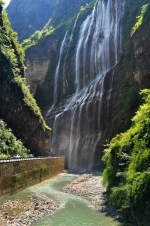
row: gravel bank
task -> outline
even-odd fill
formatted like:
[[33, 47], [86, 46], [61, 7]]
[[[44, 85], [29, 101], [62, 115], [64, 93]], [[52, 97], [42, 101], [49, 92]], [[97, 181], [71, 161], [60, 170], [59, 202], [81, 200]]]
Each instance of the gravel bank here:
[[[55, 201], [42, 194], [34, 193], [29, 196], [25, 198], [21, 199], [9, 200], [1, 204], [0, 205], [0, 226], [30, 226], [36, 221], [52, 213], [60, 208], [59, 204]], [[113, 207], [106, 205], [105, 193], [106, 191], [102, 184], [102, 178], [99, 173], [92, 173], [88, 174], [84, 174], [80, 176], [71, 183], [64, 187], [63, 191], [67, 193], [71, 193], [79, 196], [83, 196], [87, 197], [97, 210], [104, 212], [114, 218], [118, 219], [122, 221], [122, 217]]]
[[52, 213], [59, 208], [59, 204], [55, 201], [42, 194], [34, 193], [23, 200], [21, 199], [12, 200], [14, 201], [9, 200], [0, 205], [0, 225], [3, 226], [29, 226], [33, 224], [33, 222], [34, 222], [42, 218], [47, 215], [51, 214]]
[[81, 175], [70, 184], [66, 186], [62, 189], [64, 192], [74, 194], [79, 196], [83, 196], [87, 197], [97, 210], [104, 212], [110, 216], [121, 221], [123, 221], [123, 219], [120, 213], [117, 212], [116, 209], [111, 206], [108, 206], [106, 203], [106, 190], [102, 185], [102, 178], [100, 175], [100, 173], [96, 172], [98, 173], [85, 174]]

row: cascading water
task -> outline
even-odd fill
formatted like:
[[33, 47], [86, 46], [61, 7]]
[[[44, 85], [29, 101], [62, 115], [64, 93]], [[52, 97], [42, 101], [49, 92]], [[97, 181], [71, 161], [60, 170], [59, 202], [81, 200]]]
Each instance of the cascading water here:
[[60, 66], [62, 58], [62, 56], [64, 52], [67, 45], [67, 31], [62, 42], [60, 49], [59, 57], [57, 66], [55, 72], [54, 88], [54, 99], [53, 104], [49, 110], [48, 111], [46, 115], [48, 116], [53, 109], [58, 100], [59, 97], [58, 84], [60, 81], [59, 81], [60, 79], [59, 78]]
[[58, 100], [58, 88], [59, 74], [61, 60], [63, 52], [65, 49], [66, 42], [67, 38], [67, 31], [62, 42], [60, 49], [60, 53], [58, 63], [56, 69], [55, 75], [54, 90], [54, 103], [55, 105]]
[[[100, 164], [100, 156], [101, 158], [100, 147], [103, 143], [103, 139], [107, 126], [107, 121], [109, 109], [110, 96], [111, 94], [113, 77], [113, 67], [117, 64], [119, 55], [122, 50], [121, 21], [125, 0], [106, 0], [108, 1], [99, 0], [92, 12], [85, 20], [82, 24], [79, 31], [78, 41], [76, 47], [74, 62], [74, 66], [75, 74], [74, 78], [75, 88], [75, 92], [64, 107], [55, 118], [53, 133], [52, 149], [66, 155], [69, 169], [90, 169], [94, 165]], [[66, 41], [67, 33], [66, 33], [60, 49], [60, 55], [56, 71], [59, 73], [58, 68], [60, 67], [62, 52], [64, 49], [64, 44]], [[57, 80], [54, 90], [58, 90], [59, 75], [55, 76], [55, 81]], [[71, 44], [73, 37], [73, 33], [72, 31], [70, 38], [69, 46]], [[106, 75], [109, 71], [109, 75], [106, 80]], [[63, 66], [63, 71], [66, 70], [64, 64]], [[57, 98], [54, 98], [54, 105]], [[76, 26], [76, 20], [74, 27]]]

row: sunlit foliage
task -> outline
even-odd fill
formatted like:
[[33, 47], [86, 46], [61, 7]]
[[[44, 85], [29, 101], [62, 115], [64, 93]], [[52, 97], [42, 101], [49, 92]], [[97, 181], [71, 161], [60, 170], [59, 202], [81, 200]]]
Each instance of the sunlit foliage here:
[[5, 157], [11, 156], [11, 157], [16, 154], [18, 154], [22, 157], [27, 156], [27, 155], [29, 152], [29, 150], [23, 146], [23, 145], [21, 141], [16, 139], [16, 138], [13, 134], [10, 128], [9, 130], [6, 125], [2, 119], [0, 119], [0, 158]]
[[131, 36], [135, 33], [138, 28], [139, 30], [139, 28], [144, 22], [144, 21], [149, 13], [150, 11], [150, 4], [145, 4], [147, 5], [143, 5], [141, 12], [141, 14], [137, 17], [137, 21], [133, 28], [132, 27]]
[[9, 72], [7, 76], [7, 79], [11, 82], [18, 84], [21, 88], [24, 96], [24, 100], [25, 104], [29, 106], [32, 111], [39, 117], [39, 120], [43, 127], [43, 129], [48, 128], [46, 129], [50, 129], [46, 124], [39, 108], [37, 105], [35, 100], [33, 96], [30, 92], [25, 79], [25, 78], [21, 77], [24, 76], [24, 63], [23, 65], [24, 57], [24, 52], [22, 47], [18, 42], [17, 34], [14, 32], [10, 26], [10, 23], [8, 19], [7, 14], [5, 10], [3, 10], [2, 15], [3, 25], [5, 26], [0, 27], [0, 52], [6, 57], [10, 64]]
[[131, 216], [131, 214], [134, 219], [134, 214], [141, 216], [148, 207], [150, 207], [150, 148], [150, 90], [146, 89], [140, 92], [142, 93], [145, 103], [141, 105], [139, 109], [136, 113], [132, 120], [132, 124], [131, 128], [124, 133], [118, 135], [114, 138], [111, 141], [108, 145], [108, 147], [105, 152], [103, 159], [106, 165], [106, 167], [103, 173], [103, 182], [107, 189], [110, 199], [111, 203], [121, 209], [125, 215]]
[[55, 25], [55, 28], [53, 25], [53, 19], [50, 19], [43, 28], [44, 29], [40, 30], [37, 31], [27, 39], [26, 39], [22, 42], [22, 46], [25, 51], [29, 48], [36, 45], [41, 41], [44, 39], [48, 36], [54, 34], [58, 29], [63, 28], [64, 31], [70, 29], [73, 22], [79, 18], [81, 16], [86, 13], [89, 9], [93, 8], [93, 6], [99, 1], [97, 0], [92, 0], [84, 6], [85, 7], [81, 6], [79, 13], [78, 13], [70, 18], [66, 18], [59, 23], [60, 24]]

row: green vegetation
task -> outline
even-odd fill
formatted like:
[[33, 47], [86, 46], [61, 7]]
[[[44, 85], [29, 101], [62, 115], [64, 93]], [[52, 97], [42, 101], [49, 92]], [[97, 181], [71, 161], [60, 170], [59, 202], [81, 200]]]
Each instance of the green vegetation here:
[[133, 45], [131, 37], [131, 34], [136, 23], [142, 7], [144, 6], [142, 5], [146, 5], [150, 2], [147, 0], [134, 0], [126, 2], [124, 15], [122, 20], [123, 32], [123, 39], [124, 55], [129, 58], [133, 53], [134, 52]]
[[24, 147], [21, 141], [16, 139], [16, 138], [13, 134], [10, 128], [9, 130], [6, 125], [2, 119], [0, 119], [0, 158], [3, 158], [9, 156], [14, 156], [12, 155], [18, 154], [23, 157], [24, 156], [26, 156], [29, 152], [29, 150]]
[[46, 129], [50, 130], [50, 129], [46, 124], [44, 119], [41, 113], [41, 111], [36, 102], [36, 101], [33, 96], [30, 92], [30, 91], [26, 82], [26, 79], [24, 78], [22, 78], [18, 76], [18, 77], [15, 78], [15, 82], [17, 82], [17, 84], [21, 87], [22, 91], [23, 91], [25, 104], [29, 106], [34, 113], [39, 117], [39, 121], [42, 125], [44, 130]]
[[0, 0], [0, 4], [3, 5], [4, 3], [4, 1], [2, 0]]
[[9, 62], [10, 64], [10, 68], [8, 68], [8, 72], [7, 75], [10, 83], [16, 83], [21, 89], [23, 93], [24, 97], [24, 101], [26, 105], [30, 107], [30, 108], [39, 118], [39, 120], [43, 127], [43, 129], [48, 128], [46, 129], [50, 129], [46, 124], [44, 120], [40, 110], [32, 94], [30, 93], [29, 88], [26, 83], [26, 79], [20, 76], [24, 76], [24, 63], [23, 65], [24, 57], [24, 52], [21, 45], [18, 42], [17, 36], [15, 32], [11, 29], [9, 21], [5, 9], [2, 14], [3, 23], [4, 27], [0, 27], [0, 51], [6, 58]]
[[136, 32], [137, 28], [138, 30], [139, 28], [143, 23], [147, 21], [148, 17], [150, 20], [149, 12], [150, 14], [150, 4], [145, 4], [147, 5], [143, 5], [140, 16], [137, 17], [137, 21], [133, 28], [132, 27], [131, 36], [134, 36], [132, 35]]
[[89, 12], [89, 10], [93, 8], [98, 2], [100, 0], [93, 0], [91, 1], [84, 6], [85, 7], [81, 6], [79, 13], [78, 12], [77, 17], [82, 16], [80, 15], [87, 13], [85, 12]]
[[48, 21], [41, 31], [37, 31], [27, 39], [26, 39], [22, 42], [22, 46], [25, 52], [28, 48], [29, 48], [36, 45], [41, 41], [47, 37], [48, 36], [53, 34], [59, 30], [61, 28], [63, 28], [63, 31], [66, 31], [71, 29], [72, 28], [71, 24], [72, 25], [74, 21], [82, 18], [83, 20], [83, 16], [87, 14], [93, 7], [98, 1], [99, 0], [92, 0], [91, 2], [86, 4], [83, 8], [83, 6], [81, 6], [79, 13], [75, 15], [70, 18], [66, 18], [63, 20], [62, 20], [60, 24], [54, 26], [54, 21], [51, 19]]
[[18, 33], [14, 32], [10, 26], [10, 23], [8, 19], [7, 14], [5, 10], [3, 10], [2, 14], [2, 18], [4, 27], [0, 27], [0, 49], [1, 51], [6, 57], [10, 62], [10, 64], [14, 73], [14, 74], [18, 75], [19, 72], [20, 74], [21, 69], [19, 69], [19, 66], [23, 66], [20, 68], [23, 68], [24, 56], [24, 52], [21, 45], [19, 44], [17, 34]]
[[39, 42], [40, 41], [47, 37], [49, 35], [53, 34], [55, 30], [51, 25], [51, 18], [40, 32], [39, 30], [37, 31], [27, 39], [24, 40], [22, 44], [23, 49], [26, 50], [32, 46], [37, 45]]
[[108, 193], [110, 202], [121, 210], [125, 217], [137, 224], [144, 213], [150, 206], [150, 146], [150, 90], [145, 88], [141, 93], [145, 102], [140, 107], [136, 114], [132, 120], [132, 124], [131, 128], [124, 133], [119, 134], [111, 140], [106, 150], [103, 159], [106, 165], [106, 167], [103, 173], [103, 183], [107, 188]]
[[49, 167], [45, 164], [43, 165], [41, 165], [40, 170], [43, 172], [47, 170], [48, 168]]
[[41, 41], [43, 40], [48, 36], [54, 34], [54, 32], [55, 32], [59, 29], [63, 27], [64, 32], [66, 30], [68, 30], [65, 28], [69, 28], [72, 23], [72, 22], [74, 19], [74, 17], [73, 17], [71, 18], [70, 18], [61, 22], [61, 24], [60, 24], [54, 28], [52, 27], [51, 23], [51, 19], [50, 19], [41, 31], [37, 31], [27, 39], [24, 40], [22, 44], [22, 46], [25, 52], [28, 48], [29, 48], [36, 45]]

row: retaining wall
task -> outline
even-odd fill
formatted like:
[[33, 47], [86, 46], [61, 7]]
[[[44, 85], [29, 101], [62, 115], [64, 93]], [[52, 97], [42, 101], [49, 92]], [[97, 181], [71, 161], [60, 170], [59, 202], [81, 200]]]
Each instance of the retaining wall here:
[[22, 160], [18, 160], [7, 162], [0, 162], [0, 198], [2, 198], [13, 194], [17, 192], [30, 186], [34, 185], [50, 178], [55, 175], [56, 175], [60, 173], [64, 170], [65, 157], [58, 157], [56, 158], [50, 158], [34, 159]]

